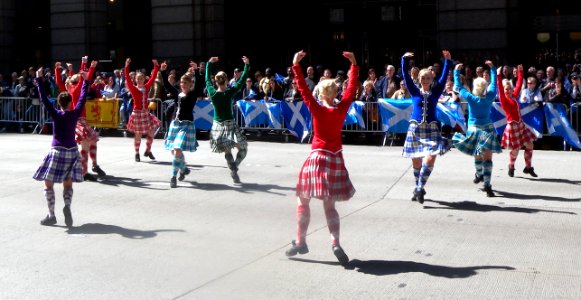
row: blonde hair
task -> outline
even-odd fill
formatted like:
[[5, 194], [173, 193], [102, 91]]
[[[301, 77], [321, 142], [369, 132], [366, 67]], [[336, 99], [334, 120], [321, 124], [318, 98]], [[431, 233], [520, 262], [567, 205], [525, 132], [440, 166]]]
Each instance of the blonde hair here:
[[226, 84], [228, 78], [226, 73], [222, 71], [219, 71], [215, 76], [214, 78], [216, 82], [218, 85], [222, 85]]
[[323, 79], [319, 84], [319, 91], [320, 95], [327, 98], [332, 100], [336, 97], [338, 89], [338, 87], [334, 79]]
[[187, 83], [192, 83], [192, 76], [190, 76], [187, 72], [186, 74], [182, 75], [180, 79], [180, 81], [183, 81]]
[[373, 81], [369, 80], [366, 80], [363, 84], [364, 87], [368, 87], [369, 86], [373, 87]]
[[484, 78], [478, 77], [473, 80], [473, 87], [472, 94], [478, 97], [483, 97], [485, 94], [488, 87], [488, 83]]
[[429, 73], [433, 80], [433, 75], [432, 71], [426, 68], [423, 69], [421, 69], [418, 76], [421, 79], [422, 76]]
[[513, 84], [512, 83], [509, 79], [503, 79], [502, 82], [503, 87], [508, 85], [509, 86], [512, 88], [514, 88]]

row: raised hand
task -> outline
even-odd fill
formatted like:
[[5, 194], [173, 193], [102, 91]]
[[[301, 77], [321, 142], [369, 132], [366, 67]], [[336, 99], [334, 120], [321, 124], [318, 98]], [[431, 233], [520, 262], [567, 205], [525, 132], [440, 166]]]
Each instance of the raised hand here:
[[447, 60], [451, 60], [451, 55], [449, 51], [448, 50], [444, 50], [442, 51], [443, 57]]
[[414, 53], [412, 52], [408, 52], [404, 53], [403, 57], [408, 58], [410, 58], [414, 56]]
[[487, 66], [491, 68], [495, 66], [494, 65], [491, 60], [486, 60], [485, 63]]
[[457, 65], [456, 63], [455, 70], [461, 71], [459, 70], [462, 70], [463, 66], [463, 65], [462, 63], [458, 63]]
[[91, 66], [91, 68], [95, 68], [97, 65], [98, 61], [94, 60], [92, 61], [91, 62], [90, 68]]
[[210, 63], [214, 63], [219, 61], [219, 58], [217, 57], [211, 57], [209, 60]]
[[159, 64], [157, 59], [152, 59], [152, 62], [154, 66], [159, 67]]
[[165, 71], [167, 68], [167, 63], [164, 61], [160, 66], [160, 70], [163, 71]]
[[125, 63], [125, 67], [129, 67], [130, 63], [131, 63], [131, 59], [129, 58], [127, 58]]
[[36, 77], [38, 78], [43, 77], [43, 67], [40, 67], [36, 72]]
[[193, 61], [190, 61], [189, 66], [194, 70], [196, 70], [198, 68], [197, 64]]
[[353, 53], [354, 52], [343, 51], [342, 55], [350, 61], [352, 65], [356, 65], [356, 59]]
[[523, 72], [523, 66], [524, 65], [520, 64], [518, 66], [518, 72]]
[[500, 77], [502, 77], [502, 73], [503, 75], [502, 71], [504, 67], [505, 66], [500, 66], [497, 70], [497, 75]]
[[56, 62], [55, 65], [55, 69], [60, 69], [61, 67], [61, 62]]
[[295, 54], [293, 58], [293, 64], [299, 64], [302, 59], [306, 56], [306, 52], [305, 52], [302, 50], [296, 53]]
[[245, 56], [243, 56], [242, 59], [244, 63], [245, 64], [249, 64], [249, 58], [248, 58]]

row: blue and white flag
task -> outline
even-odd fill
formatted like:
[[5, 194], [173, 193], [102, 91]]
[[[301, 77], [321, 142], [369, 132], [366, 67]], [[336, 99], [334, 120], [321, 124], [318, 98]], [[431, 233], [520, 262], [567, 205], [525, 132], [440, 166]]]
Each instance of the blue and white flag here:
[[467, 128], [466, 125], [465, 118], [463, 114], [459, 105], [454, 105], [454, 106], [447, 104], [438, 103], [436, 111], [436, 116], [439, 121], [443, 124], [449, 125], [453, 128], [459, 127], [465, 133]]
[[194, 124], [197, 129], [205, 130], [209, 130], [212, 128], [214, 109], [212, 102], [209, 100], [197, 100], [194, 109]]
[[248, 101], [238, 100], [237, 105], [243, 116], [246, 127], [251, 127], [268, 126], [272, 128], [281, 128], [280, 117], [280, 103], [268, 103], [264, 100], [252, 101]]
[[[522, 119], [526, 127], [530, 129], [537, 138], [541, 138], [543, 129], [544, 115], [542, 109], [539, 109], [537, 103], [520, 103], [520, 111]], [[497, 134], [502, 135], [507, 124], [506, 115], [499, 102], [494, 102], [492, 106], [491, 114], [491, 118]]]
[[363, 119], [363, 110], [365, 106], [365, 103], [361, 101], [353, 101], [349, 109], [344, 122], [344, 125], [348, 125], [357, 124], [362, 128], [364, 129], [366, 128], [365, 123]]
[[281, 75], [277, 73], [275, 73], [274, 78], [274, 79], [277, 83], [282, 84], [284, 83], [284, 78], [285, 80], [284, 76]]
[[281, 108], [282, 114], [286, 128], [290, 131], [292, 135], [299, 139], [302, 143], [308, 135], [311, 129], [311, 115], [306, 104], [302, 101], [286, 103], [288, 102], [281, 102]]
[[565, 106], [562, 104], [545, 103], [544, 111], [546, 118], [547, 126], [549, 134], [555, 136], [559, 136], [563, 137], [567, 144], [578, 149], [581, 149], [581, 143], [578, 135], [576, 131], [572, 128], [568, 118]]
[[386, 132], [403, 133], [407, 132], [409, 125], [409, 121], [411, 117], [412, 110], [411, 99], [402, 99], [400, 100], [381, 98], [378, 101], [382, 123], [382, 130]]

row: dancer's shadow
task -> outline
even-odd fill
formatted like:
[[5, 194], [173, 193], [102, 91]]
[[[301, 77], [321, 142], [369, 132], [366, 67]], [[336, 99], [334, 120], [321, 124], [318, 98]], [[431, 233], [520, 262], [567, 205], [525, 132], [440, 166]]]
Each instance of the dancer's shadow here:
[[452, 202], [448, 202], [432, 200], [425, 200], [426, 202], [430, 202], [445, 206], [445, 207], [424, 206], [424, 209], [449, 209], [458, 210], [473, 211], [484, 212], [501, 211], [523, 213], [534, 213], [543, 212], [560, 213], [565, 214], [578, 215], [574, 212], [551, 210], [538, 209], [532, 208], [516, 207], [512, 206], [504, 207], [492, 205], [484, 204], [480, 204], [472, 201]]
[[225, 190], [230, 190], [246, 194], [250, 194], [255, 192], [259, 192], [277, 195], [286, 195], [285, 193], [277, 192], [274, 190], [285, 191], [293, 191], [296, 189], [293, 187], [288, 187], [271, 184], [244, 183], [234, 186], [225, 184], [215, 183], [206, 183], [194, 181], [190, 182], [192, 188], [201, 189], [208, 191]]
[[553, 183], [562, 183], [575, 185], [579, 185], [581, 184], [581, 180], [572, 180], [561, 178], [537, 178], [523, 177], [519, 177], [530, 181], [537, 181]]
[[552, 201], [573, 202], [577, 202], [581, 201], [581, 198], [567, 198], [555, 196], [541, 195], [537, 195], [519, 194], [505, 191], [495, 190], [497, 194], [497, 196], [508, 198], [516, 199], [529, 200], [541, 200]]
[[379, 276], [400, 274], [401, 273], [412, 273], [410, 272], [424, 273], [432, 276], [450, 278], [465, 278], [476, 275], [479, 270], [493, 269], [510, 270], [514, 270], [515, 268], [508, 266], [480, 266], [454, 267], [414, 262], [415, 261], [392, 261], [376, 260], [362, 261], [355, 259], [350, 261], [348, 267], [362, 273]]
[[308, 263], [315, 263], [327, 265], [339, 265], [341, 264], [337, 261], [321, 261], [309, 259], [300, 258], [294, 257], [290, 257], [289, 260]]
[[89, 223], [76, 227], [72, 227], [65, 231], [69, 234], [93, 234], [91, 235], [100, 234], [118, 234], [126, 238], [137, 239], [141, 239], [152, 238], [156, 236], [160, 232], [186, 232], [183, 230], [172, 229], [150, 230], [142, 230], [130, 229], [114, 225], [110, 225], [97, 223]]
[[149, 183], [145, 182], [138, 178], [119, 177], [108, 175], [105, 176], [98, 181], [101, 184], [113, 186], [117, 187], [121, 186], [125, 186], [141, 188], [156, 190], [166, 190], [166, 188], [160, 188], [152, 187]]

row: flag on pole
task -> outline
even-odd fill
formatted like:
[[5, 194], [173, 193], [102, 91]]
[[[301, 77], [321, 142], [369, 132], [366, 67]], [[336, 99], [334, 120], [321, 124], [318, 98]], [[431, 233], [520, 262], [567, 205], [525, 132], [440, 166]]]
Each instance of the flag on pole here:
[[570, 123], [567, 117], [567, 112], [565, 106], [562, 104], [545, 103], [544, 108], [544, 112], [546, 117], [546, 121], [549, 134], [555, 136], [559, 136], [563, 137], [566, 143], [578, 149], [581, 149], [581, 144], [578, 133], [572, 128]]

